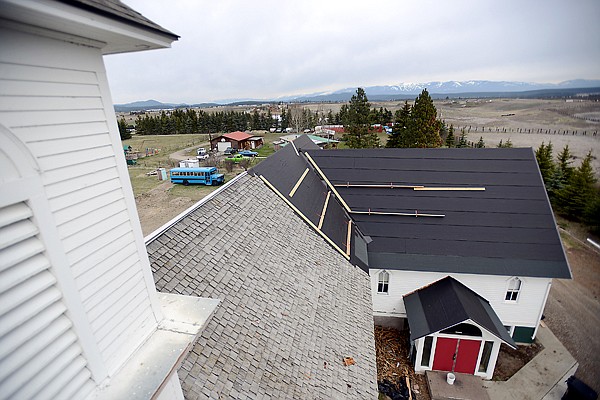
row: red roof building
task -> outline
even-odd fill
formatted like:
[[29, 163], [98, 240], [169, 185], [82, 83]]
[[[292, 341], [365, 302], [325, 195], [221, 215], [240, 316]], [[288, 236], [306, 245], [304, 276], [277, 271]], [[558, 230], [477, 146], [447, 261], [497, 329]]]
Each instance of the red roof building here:
[[236, 131], [219, 136], [211, 140], [211, 148], [220, 151], [224, 151], [228, 146], [236, 149], [255, 149], [261, 147], [263, 144], [263, 138], [259, 136], [254, 136], [245, 132]]

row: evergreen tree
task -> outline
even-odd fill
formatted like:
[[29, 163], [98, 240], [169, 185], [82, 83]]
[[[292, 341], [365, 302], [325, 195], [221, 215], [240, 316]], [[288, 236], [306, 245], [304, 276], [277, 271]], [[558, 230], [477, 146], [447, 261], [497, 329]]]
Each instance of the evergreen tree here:
[[261, 128], [260, 117], [258, 110], [255, 109], [252, 114], [251, 122], [250, 125], [250, 129], [253, 130], [257, 130]]
[[557, 162], [558, 160], [557, 166], [561, 171], [564, 178], [567, 182], [570, 179], [574, 169], [571, 165], [573, 161], [574, 157], [571, 153], [567, 143], [563, 149], [557, 156]]
[[479, 140], [475, 146], [477, 148], [485, 148], [485, 143], [482, 137], [481, 136]]
[[284, 132], [289, 126], [289, 113], [287, 112], [286, 111], [285, 107], [282, 111], [281, 116], [281, 127]]
[[437, 111], [429, 94], [425, 88], [420, 95], [416, 99], [411, 111], [411, 122], [409, 125], [409, 132], [411, 147], [439, 147], [441, 144], [441, 139], [439, 133], [441, 124], [437, 117]]
[[584, 223], [590, 227], [591, 232], [597, 235], [600, 235], [600, 191], [596, 190], [593, 197], [589, 202], [584, 212]]
[[544, 182], [547, 189], [549, 186], [550, 180], [555, 177], [554, 172], [554, 165], [552, 151], [553, 153], [553, 147], [551, 141], [547, 146], [543, 141], [539, 148], [535, 152], [537, 163]]
[[567, 184], [558, 194], [559, 210], [569, 218], [580, 221], [584, 219], [584, 213], [592, 207], [597, 191], [594, 185], [597, 180], [594, 174], [593, 169], [591, 164], [592, 160], [591, 150], [586, 156], [579, 167], [574, 170]]
[[440, 131], [442, 124], [437, 118], [437, 111], [430, 96], [425, 88], [420, 95], [416, 98], [413, 106], [411, 108], [406, 101], [404, 108], [396, 112], [396, 122], [394, 126], [393, 136], [387, 144], [388, 147], [438, 147], [442, 144], [442, 140], [440, 136]]
[[126, 122], [124, 118], [121, 118], [118, 122], [118, 127], [121, 139], [122, 140], [130, 139], [132, 136], [128, 131]]
[[404, 105], [401, 109], [396, 111], [394, 125], [392, 129], [392, 134], [390, 135], [386, 144], [386, 147], [391, 148], [406, 147], [410, 147], [405, 142], [407, 135], [408, 125], [410, 124], [411, 112], [411, 107], [406, 100]]
[[500, 148], [511, 148], [513, 147], [512, 143], [509, 138], [504, 144], [502, 140], [501, 139], [497, 147]]
[[370, 109], [370, 104], [366, 95], [362, 88], [358, 88], [355, 95], [353, 95], [349, 103], [344, 123], [345, 129], [344, 139], [349, 148], [372, 148], [379, 147], [379, 139], [376, 133], [370, 129], [369, 119]]
[[458, 144], [455, 146], [458, 148], [464, 148], [469, 147], [468, 144], [466, 137], [466, 134], [464, 128], [461, 129], [461, 134], [459, 138]]
[[440, 124], [440, 136], [442, 143], [445, 143], [448, 135], [449, 133], [448, 127], [445, 123], [445, 121], [441, 121]]
[[454, 132], [454, 128], [452, 123], [449, 129], [448, 134], [446, 138], [446, 143], [445, 143], [448, 148], [453, 148], [456, 146]]
[[337, 124], [344, 124], [347, 122], [345, 122], [347, 118], [349, 107], [347, 104], [343, 104], [340, 109], [339, 114], [338, 112]]
[[326, 121], [327, 119], [327, 124], [331, 125], [334, 124], [335, 121], [333, 113], [331, 109], [330, 109], [327, 114]]

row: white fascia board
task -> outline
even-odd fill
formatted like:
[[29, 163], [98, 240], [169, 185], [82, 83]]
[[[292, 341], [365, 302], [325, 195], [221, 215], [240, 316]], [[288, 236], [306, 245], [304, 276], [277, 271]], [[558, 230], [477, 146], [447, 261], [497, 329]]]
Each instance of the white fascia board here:
[[76, 42], [81, 44], [100, 48], [103, 54], [112, 54], [147, 50], [152, 49], [168, 48], [175, 39], [169, 35], [154, 32], [149, 28], [139, 28], [134, 25], [119, 21], [65, 4], [46, 0], [0, 0], [0, 17], [9, 20], [25, 24], [33, 28], [43, 28], [56, 34], [65, 34], [65, 40]]
[[159, 324], [158, 328], [150, 337], [129, 359], [123, 367], [113, 376], [105, 387], [97, 390], [95, 399], [104, 399], [108, 400], [117, 399], [143, 400], [152, 398], [161, 391], [191, 349], [195, 340], [207, 325], [221, 300], [171, 294], [159, 293], [159, 299], [164, 318]]

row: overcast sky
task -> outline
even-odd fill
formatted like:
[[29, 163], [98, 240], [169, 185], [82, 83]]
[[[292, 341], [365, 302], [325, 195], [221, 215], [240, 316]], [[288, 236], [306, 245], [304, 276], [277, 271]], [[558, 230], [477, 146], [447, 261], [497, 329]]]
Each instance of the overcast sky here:
[[456, 80], [506, 80], [545, 83], [556, 83], [577, 78], [600, 79], [600, 0], [567, 0], [437, 1], [407, 0], [331, 1], [327, 0], [277, 1], [217, 0], [123, 0], [130, 6], [148, 18], [181, 37], [170, 49], [106, 56], [105, 61], [114, 103], [153, 99], [163, 102], [187, 103], [246, 98], [272, 98], [286, 95], [305, 94], [351, 87]]

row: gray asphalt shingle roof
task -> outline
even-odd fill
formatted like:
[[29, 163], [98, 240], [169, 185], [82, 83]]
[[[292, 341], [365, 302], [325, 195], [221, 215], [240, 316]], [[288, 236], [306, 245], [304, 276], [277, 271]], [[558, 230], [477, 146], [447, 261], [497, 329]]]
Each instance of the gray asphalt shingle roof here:
[[155, 32], [169, 36], [173, 39], [176, 40], [180, 37], [150, 20], [120, 1], [118, 0], [57, 0], [60, 2], [67, 4], [115, 19], [147, 29], [151, 30]]
[[[158, 291], [221, 299], [222, 303], [180, 368], [179, 373], [186, 398], [376, 398], [376, 369], [369, 276], [348, 262], [305, 223], [273, 192], [257, 177], [246, 175], [204, 204], [146, 245]], [[349, 367], [342, 365], [343, 356], [352, 356], [357, 364]]]

